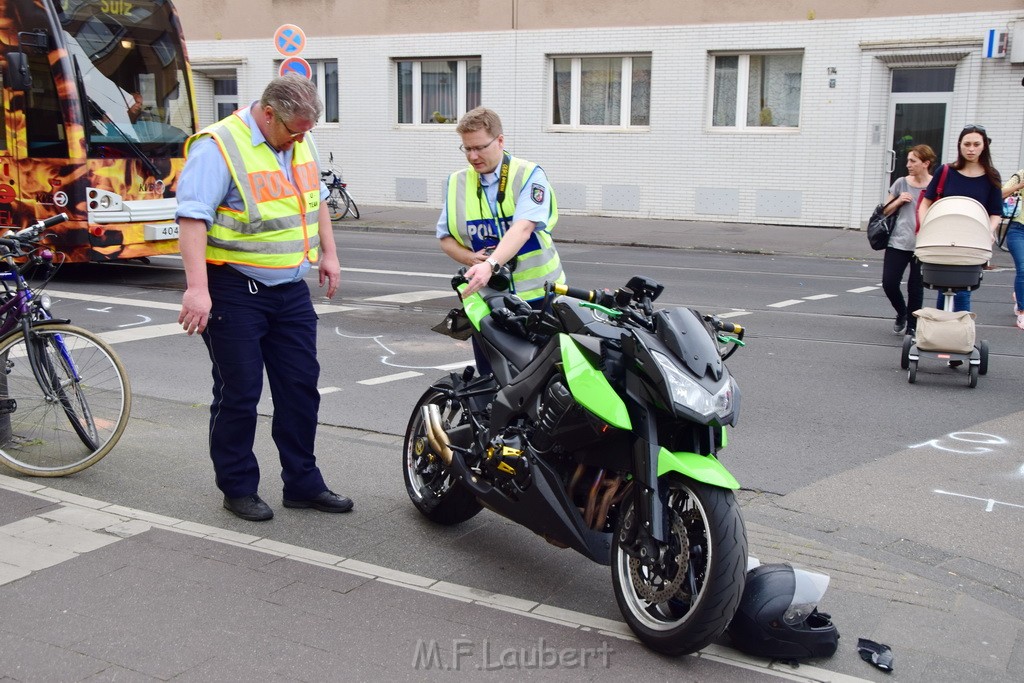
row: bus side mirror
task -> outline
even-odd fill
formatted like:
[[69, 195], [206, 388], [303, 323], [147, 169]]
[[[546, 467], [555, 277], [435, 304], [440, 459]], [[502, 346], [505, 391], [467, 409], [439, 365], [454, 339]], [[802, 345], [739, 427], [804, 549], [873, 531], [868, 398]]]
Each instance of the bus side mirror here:
[[31, 73], [26, 55], [19, 51], [11, 51], [6, 55], [7, 63], [7, 67], [5, 75], [5, 82], [8, 87], [17, 92], [22, 92], [29, 91], [32, 86], [32, 78]]

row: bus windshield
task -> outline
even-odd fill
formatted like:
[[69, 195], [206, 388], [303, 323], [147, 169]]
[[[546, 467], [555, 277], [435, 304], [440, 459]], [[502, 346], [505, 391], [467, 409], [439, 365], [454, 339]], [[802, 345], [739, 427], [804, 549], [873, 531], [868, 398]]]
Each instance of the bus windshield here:
[[177, 28], [177, 19], [169, 3], [164, 0], [59, 0], [58, 17], [75, 71], [74, 76], [83, 88], [82, 104], [90, 157], [132, 156], [142, 152], [148, 155], [180, 155], [181, 145], [194, 128], [186, 72], [186, 59]]

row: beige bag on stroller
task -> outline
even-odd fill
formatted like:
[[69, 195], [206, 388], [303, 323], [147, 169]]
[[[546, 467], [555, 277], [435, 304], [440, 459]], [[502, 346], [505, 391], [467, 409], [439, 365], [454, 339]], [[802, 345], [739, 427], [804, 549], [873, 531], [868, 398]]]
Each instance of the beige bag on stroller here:
[[913, 313], [918, 319], [916, 337], [916, 345], [921, 350], [970, 354], [975, 346], [975, 314], [967, 311], [949, 312], [933, 308], [922, 308]]

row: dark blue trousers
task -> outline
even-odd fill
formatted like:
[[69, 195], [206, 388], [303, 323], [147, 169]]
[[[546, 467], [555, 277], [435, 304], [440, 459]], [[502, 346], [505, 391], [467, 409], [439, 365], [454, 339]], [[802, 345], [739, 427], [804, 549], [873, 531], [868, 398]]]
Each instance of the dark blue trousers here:
[[249, 279], [227, 266], [207, 266], [212, 306], [209, 323], [203, 335], [212, 362], [213, 392], [209, 432], [210, 454], [214, 465], [217, 486], [227, 497], [243, 497], [257, 492], [260, 478], [259, 466], [253, 450], [257, 421], [257, 405], [262, 392], [264, 369], [269, 381], [273, 403], [272, 437], [279, 451], [285, 498], [299, 500], [311, 498], [328, 489], [316, 464], [314, 445], [320, 397], [317, 387], [320, 366], [316, 356], [316, 317], [305, 281], [269, 287]]

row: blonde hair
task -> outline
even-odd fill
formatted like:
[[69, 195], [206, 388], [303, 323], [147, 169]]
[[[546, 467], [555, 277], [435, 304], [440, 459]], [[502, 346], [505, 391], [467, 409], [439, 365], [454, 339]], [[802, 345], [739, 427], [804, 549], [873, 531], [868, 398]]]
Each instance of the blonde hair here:
[[492, 136], [496, 137], [503, 134], [502, 124], [499, 116], [492, 110], [482, 106], [473, 109], [467, 112], [460, 119], [456, 127], [456, 131], [459, 135], [480, 130], [484, 130]]

